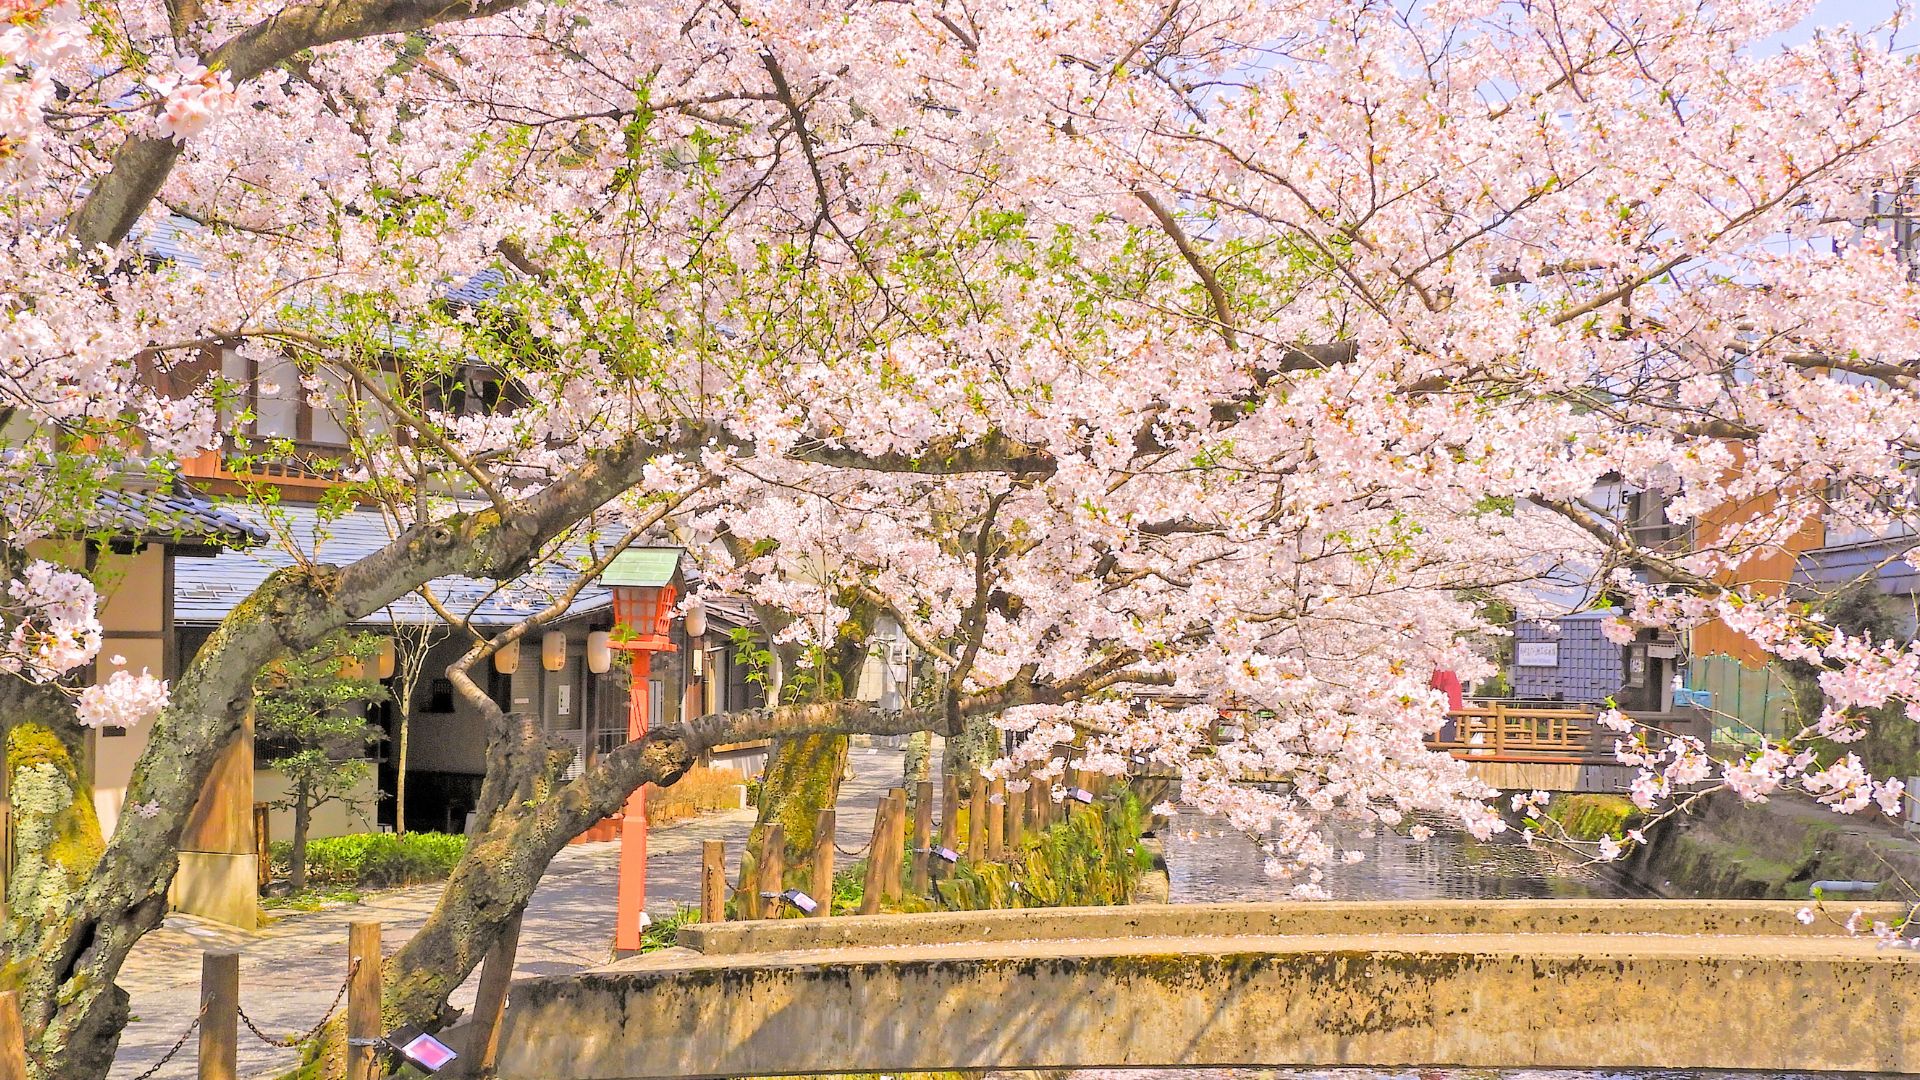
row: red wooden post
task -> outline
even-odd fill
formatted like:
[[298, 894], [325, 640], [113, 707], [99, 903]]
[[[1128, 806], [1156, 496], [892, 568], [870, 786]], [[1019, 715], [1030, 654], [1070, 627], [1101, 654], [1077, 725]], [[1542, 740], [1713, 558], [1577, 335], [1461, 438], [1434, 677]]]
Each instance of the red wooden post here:
[[[647, 836], [645, 789], [643, 785], [630, 794], [622, 810], [620, 855], [616, 891], [616, 920], [615, 949], [629, 952], [641, 949], [646, 895]], [[631, 742], [646, 736], [650, 714], [649, 685], [651, 651], [634, 650], [629, 696], [628, 736]]]

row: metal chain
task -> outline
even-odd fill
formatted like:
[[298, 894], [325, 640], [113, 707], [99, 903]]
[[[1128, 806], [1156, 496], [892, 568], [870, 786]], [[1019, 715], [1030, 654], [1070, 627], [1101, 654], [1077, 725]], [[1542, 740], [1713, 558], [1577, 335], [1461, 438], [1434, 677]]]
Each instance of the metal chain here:
[[206, 1013], [206, 1007], [204, 1003], [199, 1012], [179, 1037], [173, 1046], [160, 1059], [147, 1069], [132, 1079], [134, 1080], [149, 1080], [181, 1052], [189, 1039], [200, 1024]]
[[264, 1044], [274, 1048], [283, 1048], [294, 1044], [294, 1040], [289, 1035], [277, 1039], [266, 1034], [243, 1009], [237, 1009], [237, 1014], [242, 1025]]
[[869, 842], [854, 850], [850, 850], [840, 847], [836, 841], [834, 847], [839, 854], [850, 857], [858, 857], [867, 853], [873, 845], [870, 839]]
[[348, 975], [342, 982], [334, 998], [317, 1023], [303, 1034], [289, 1034], [278, 1039], [266, 1034], [242, 1008], [235, 1007], [240, 1020], [255, 1037], [271, 1047], [280, 1048], [297, 1046], [317, 1036], [334, 1015], [350, 986], [354, 970], [360, 962], [356, 959], [350, 963]]

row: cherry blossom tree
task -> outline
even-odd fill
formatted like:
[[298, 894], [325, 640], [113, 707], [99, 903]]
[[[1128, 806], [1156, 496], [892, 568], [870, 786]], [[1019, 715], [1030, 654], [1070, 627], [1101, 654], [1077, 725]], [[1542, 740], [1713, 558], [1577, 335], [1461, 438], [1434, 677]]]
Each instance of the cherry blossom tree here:
[[[389, 508], [395, 541], [347, 566], [309, 559], [269, 579], [169, 687], [107, 682], [74, 714], [153, 725], [124, 819], [71, 907], [9, 937], [42, 1075], [103, 1076], [126, 1008], [111, 980], [136, 939], [160, 920], [180, 829], [218, 751], [240, 731], [257, 669], [449, 573], [506, 580], [591, 533], [598, 559], [656, 529], [686, 537], [714, 583], [752, 598], [793, 665], [829, 665], [883, 611], [940, 669], [942, 706], [885, 712], [830, 690], [664, 728], [569, 782], [527, 718], [498, 714], [477, 836], [428, 927], [387, 966], [389, 1017], [431, 1023], [564, 842], [646, 782], [669, 782], [708, 745], [748, 737], [948, 729], [987, 715], [1037, 748], [1079, 738], [1080, 767], [1119, 772], [1136, 756], [1182, 775], [1185, 799], [1271, 837], [1278, 867], [1310, 890], [1336, 853], [1315, 826], [1334, 812], [1393, 828], [1433, 812], [1484, 835], [1502, 827], [1482, 785], [1421, 741], [1445, 719], [1431, 671], [1485, 672], [1486, 597], [1526, 610], [1530, 583], [1577, 563], [1624, 604], [1622, 627], [1727, 621], [1779, 656], [1818, 664], [1833, 708], [1812, 731], [1739, 761], [1629, 733], [1621, 750], [1679, 786], [1717, 781], [1756, 797], [1792, 784], [1848, 810], [1899, 803], [1901, 790], [1817, 751], [1875, 707], [1920, 701], [1911, 648], [1824, 630], [1791, 600], [1740, 586], [1738, 572], [1816, 516], [1878, 526], [1909, 522], [1920, 287], [1867, 213], [1918, 161], [1916, 62], [1875, 36], [1835, 28], [1787, 50], [1766, 43], [1802, 16], [1791, 3], [1240, 2], [523, 4], [516, 0], [82, 6], [10, 0], [0, 111], [0, 191], [9, 216], [0, 307], [8, 454], [0, 499], [17, 551], [84, 518], [91, 494], [215, 444], [242, 419], [210, 353], [292, 359], [304, 391], [347, 418], [355, 495]], [[8, 565], [5, 668], [20, 685], [45, 685], [92, 656], [85, 587], [23, 557]], [[1728, 506], [1756, 507], [1693, 544], [1647, 541], [1590, 495], [1604, 481], [1660, 494], [1681, 524]], [[501, 373], [518, 407], [471, 415], [449, 407], [444, 388], [476, 362]], [[469, 666], [540, 622], [474, 642]], [[1238, 781], [1285, 776], [1281, 794]]]

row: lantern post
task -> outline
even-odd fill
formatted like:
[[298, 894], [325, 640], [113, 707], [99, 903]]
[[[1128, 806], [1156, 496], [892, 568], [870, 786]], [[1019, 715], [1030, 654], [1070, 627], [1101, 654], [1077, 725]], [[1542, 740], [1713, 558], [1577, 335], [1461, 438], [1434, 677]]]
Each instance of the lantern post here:
[[[611, 590], [615, 627], [608, 645], [632, 655], [632, 678], [629, 692], [628, 737], [631, 743], [647, 736], [651, 711], [650, 677], [653, 654], [678, 651], [670, 637], [673, 608], [676, 600], [680, 549], [648, 548], [626, 552], [612, 562], [599, 580]], [[615, 950], [638, 951], [645, 926], [647, 831], [645, 785], [632, 791], [622, 809], [616, 900]]]

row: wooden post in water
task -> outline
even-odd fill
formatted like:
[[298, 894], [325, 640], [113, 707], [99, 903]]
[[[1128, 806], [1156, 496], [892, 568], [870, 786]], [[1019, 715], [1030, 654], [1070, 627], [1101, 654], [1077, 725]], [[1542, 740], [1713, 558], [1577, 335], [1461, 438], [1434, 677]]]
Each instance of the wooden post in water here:
[[815, 841], [811, 858], [811, 897], [817, 905], [811, 917], [826, 917], [832, 914], [832, 899], [834, 888], [835, 832], [837, 815], [833, 809], [824, 809], [818, 812], [815, 827]]
[[969, 819], [966, 858], [969, 865], [978, 865], [985, 856], [987, 813], [987, 784], [977, 771], [972, 778], [968, 812]]
[[705, 840], [702, 846], [701, 899], [701, 923], [722, 923], [725, 919], [726, 880], [725, 875], [725, 842], [720, 840]]
[[780, 902], [778, 895], [784, 890], [785, 846], [784, 826], [777, 821], [768, 825], [763, 834], [757, 869], [756, 901], [758, 905], [758, 918], [780, 918]]
[[919, 781], [916, 787], [915, 816], [913, 835], [914, 854], [912, 859], [910, 889], [916, 895], [925, 895], [930, 887], [930, 848], [934, 845], [933, 824], [933, 784], [929, 781]]
[[1000, 860], [1005, 855], [1006, 820], [1006, 794], [1004, 781], [996, 779], [988, 786], [988, 813], [987, 858], [993, 861]]
[[468, 1042], [468, 1058], [464, 1075], [471, 1077], [488, 1077], [492, 1075], [498, 1058], [501, 1024], [517, 954], [517, 945], [522, 923], [523, 912], [514, 915], [503, 928], [500, 936], [489, 949], [484, 959], [473, 1014], [473, 1026]]
[[203, 952], [200, 992], [201, 1012], [197, 1060], [197, 1080], [237, 1080], [237, 1043], [239, 999], [238, 952], [229, 950]]
[[348, 978], [346, 1080], [376, 1080], [377, 1041], [381, 1035], [381, 989], [382, 983], [381, 924], [377, 922], [352, 922], [349, 929], [349, 974]]
[[17, 991], [0, 991], [0, 1080], [28, 1080], [25, 1051], [25, 1036], [23, 1019], [20, 1011]]

